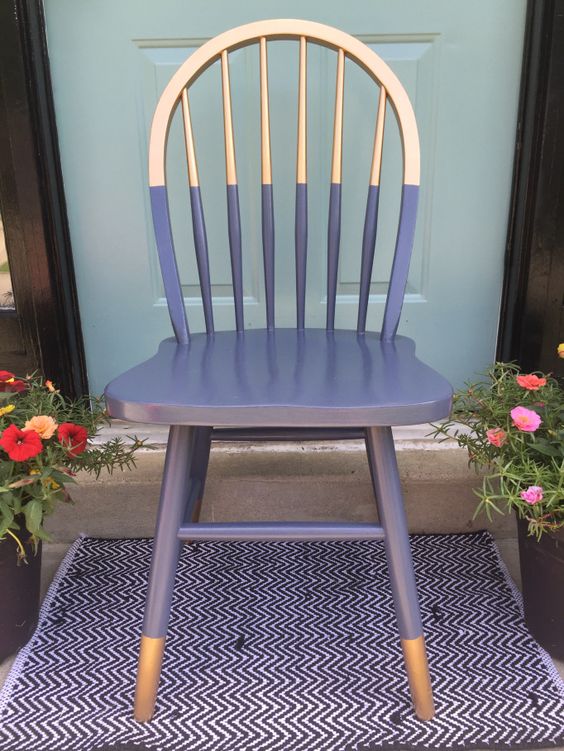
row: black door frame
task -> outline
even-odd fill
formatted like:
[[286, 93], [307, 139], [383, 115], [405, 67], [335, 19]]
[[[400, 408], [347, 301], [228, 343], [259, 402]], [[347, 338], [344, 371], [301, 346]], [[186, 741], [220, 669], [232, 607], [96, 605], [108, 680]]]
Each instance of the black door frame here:
[[0, 311], [0, 336], [17, 331], [20, 339], [14, 351], [14, 365], [28, 369], [38, 368], [69, 395], [79, 395], [87, 392], [86, 369], [58, 144], [46, 42], [42, 0], [3, 0], [0, 4], [0, 165], [0, 200], [17, 312]]
[[517, 360], [525, 370], [537, 369], [564, 375], [564, 361], [556, 357], [556, 348], [564, 337], [564, 0], [529, 0], [528, 8], [514, 168], [512, 200], [509, 221], [505, 273], [497, 357], [501, 360]]
[[[50, 77], [42, 0], [5, 0], [0, 5], [0, 127], [6, 127], [9, 138], [0, 140], [0, 201], [11, 251], [10, 260], [21, 287], [17, 302], [25, 340], [43, 371], [70, 393], [79, 394], [87, 391], [86, 367], [65, 202]], [[528, 0], [528, 4], [513, 180], [497, 352], [498, 359], [517, 360], [525, 369], [559, 370], [564, 364], [554, 357], [556, 344], [563, 340], [564, 244], [564, 108], [564, 0]]]

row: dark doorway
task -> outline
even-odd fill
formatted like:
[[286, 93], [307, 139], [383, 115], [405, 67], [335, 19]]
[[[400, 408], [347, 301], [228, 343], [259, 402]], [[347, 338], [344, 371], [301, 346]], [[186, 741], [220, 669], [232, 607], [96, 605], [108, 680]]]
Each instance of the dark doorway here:
[[63, 190], [44, 31], [42, 3], [37, 0], [6, 0], [0, 4], [0, 213], [3, 229], [0, 241], [0, 368], [23, 375], [39, 369], [69, 395], [85, 393], [87, 387], [82, 340]]

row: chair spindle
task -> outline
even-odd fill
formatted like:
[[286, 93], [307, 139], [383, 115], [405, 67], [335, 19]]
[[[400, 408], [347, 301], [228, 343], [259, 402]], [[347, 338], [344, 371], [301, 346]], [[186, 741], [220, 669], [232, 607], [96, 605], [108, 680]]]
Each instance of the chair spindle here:
[[275, 241], [273, 199], [270, 130], [268, 83], [268, 67], [266, 37], [260, 37], [260, 88], [261, 110], [261, 162], [262, 184], [262, 231], [267, 328], [274, 329], [275, 325], [275, 310], [274, 306], [275, 294], [275, 274], [274, 253]]
[[419, 189], [419, 185], [409, 184], [404, 184], [402, 190], [399, 226], [395, 249], [389, 286], [384, 313], [381, 337], [383, 341], [392, 341], [397, 333], [407, 281], [412, 250], [414, 241]]
[[181, 99], [190, 193], [193, 232], [204, 314], [206, 329], [207, 334], [214, 332], [214, 326], [207, 237], [200, 189], [199, 180], [187, 90], [184, 88]]
[[357, 328], [357, 333], [365, 333], [367, 313], [374, 257], [378, 215], [379, 193], [386, 106], [386, 90], [381, 86], [380, 91], [375, 130], [373, 153], [364, 224], [362, 248], [359, 302]]
[[224, 49], [221, 54], [221, 63], [225, 149], [227, 194], [228, 226], [235, 311], [236, 330], [239, 332], [244, 330], [243, 298], [242, 262], [240, 213], [235, 154], [229, 74], [228, 52]]
[[336, 297], [341, 225], [341, 197], [342, 163], [343, 112], [344, 98], [344, 72], [345, 58], [343, 49], [338, 49], [336, 84], [331, 180], [329, 208], [328, 231], [327, 284], [327, 309], [326, 326], [327, 330], [334, 330]]
[[305, 329], [305, 306], [306, 282], [308, 222], [307, 209], [307, 46], [306, 37], [300, 36], [299, 72], [298, 115], [297, 156], [296, 202], [295, 213], [295, 242], [296, 276], [297, 324], [297, 329]]

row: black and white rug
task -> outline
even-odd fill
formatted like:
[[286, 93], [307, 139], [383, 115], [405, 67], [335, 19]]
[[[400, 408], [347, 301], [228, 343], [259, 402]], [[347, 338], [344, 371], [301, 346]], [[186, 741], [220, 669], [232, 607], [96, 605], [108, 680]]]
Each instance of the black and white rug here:
[[132, 720], [135, 667], [152, 541], [79, 539], [67, 555], [44, 603], [39, 628], [28, 646], [21, 652], [0, 695], [0, 751], [306, 751], [372, 751], [376, 749], [413, 749], [528, 748], [564, 745], [564, 686], [546, 655], [530, 637], [521, 617], [519, 596], [500, 561], [491, 536], [484, 532], [465, 535], [413, 536], [412, 541], [437, 712], [432, 722], [417, 721], [410, 705], [381, 542], [204, 543], [184, 548], [177, 583], [157, 712], [152, 722], [141, 726]]

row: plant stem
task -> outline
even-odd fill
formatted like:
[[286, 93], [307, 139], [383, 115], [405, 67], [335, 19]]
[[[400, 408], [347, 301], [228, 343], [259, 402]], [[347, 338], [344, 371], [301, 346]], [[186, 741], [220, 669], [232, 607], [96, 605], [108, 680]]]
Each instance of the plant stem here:
[[20, 560], [25, 560], [26, 558], [26, 553], [24, 548], [20, 540], [11, 530], [7, 529], [6, 531], [15, 541], [19, 549], [19, 554]]

